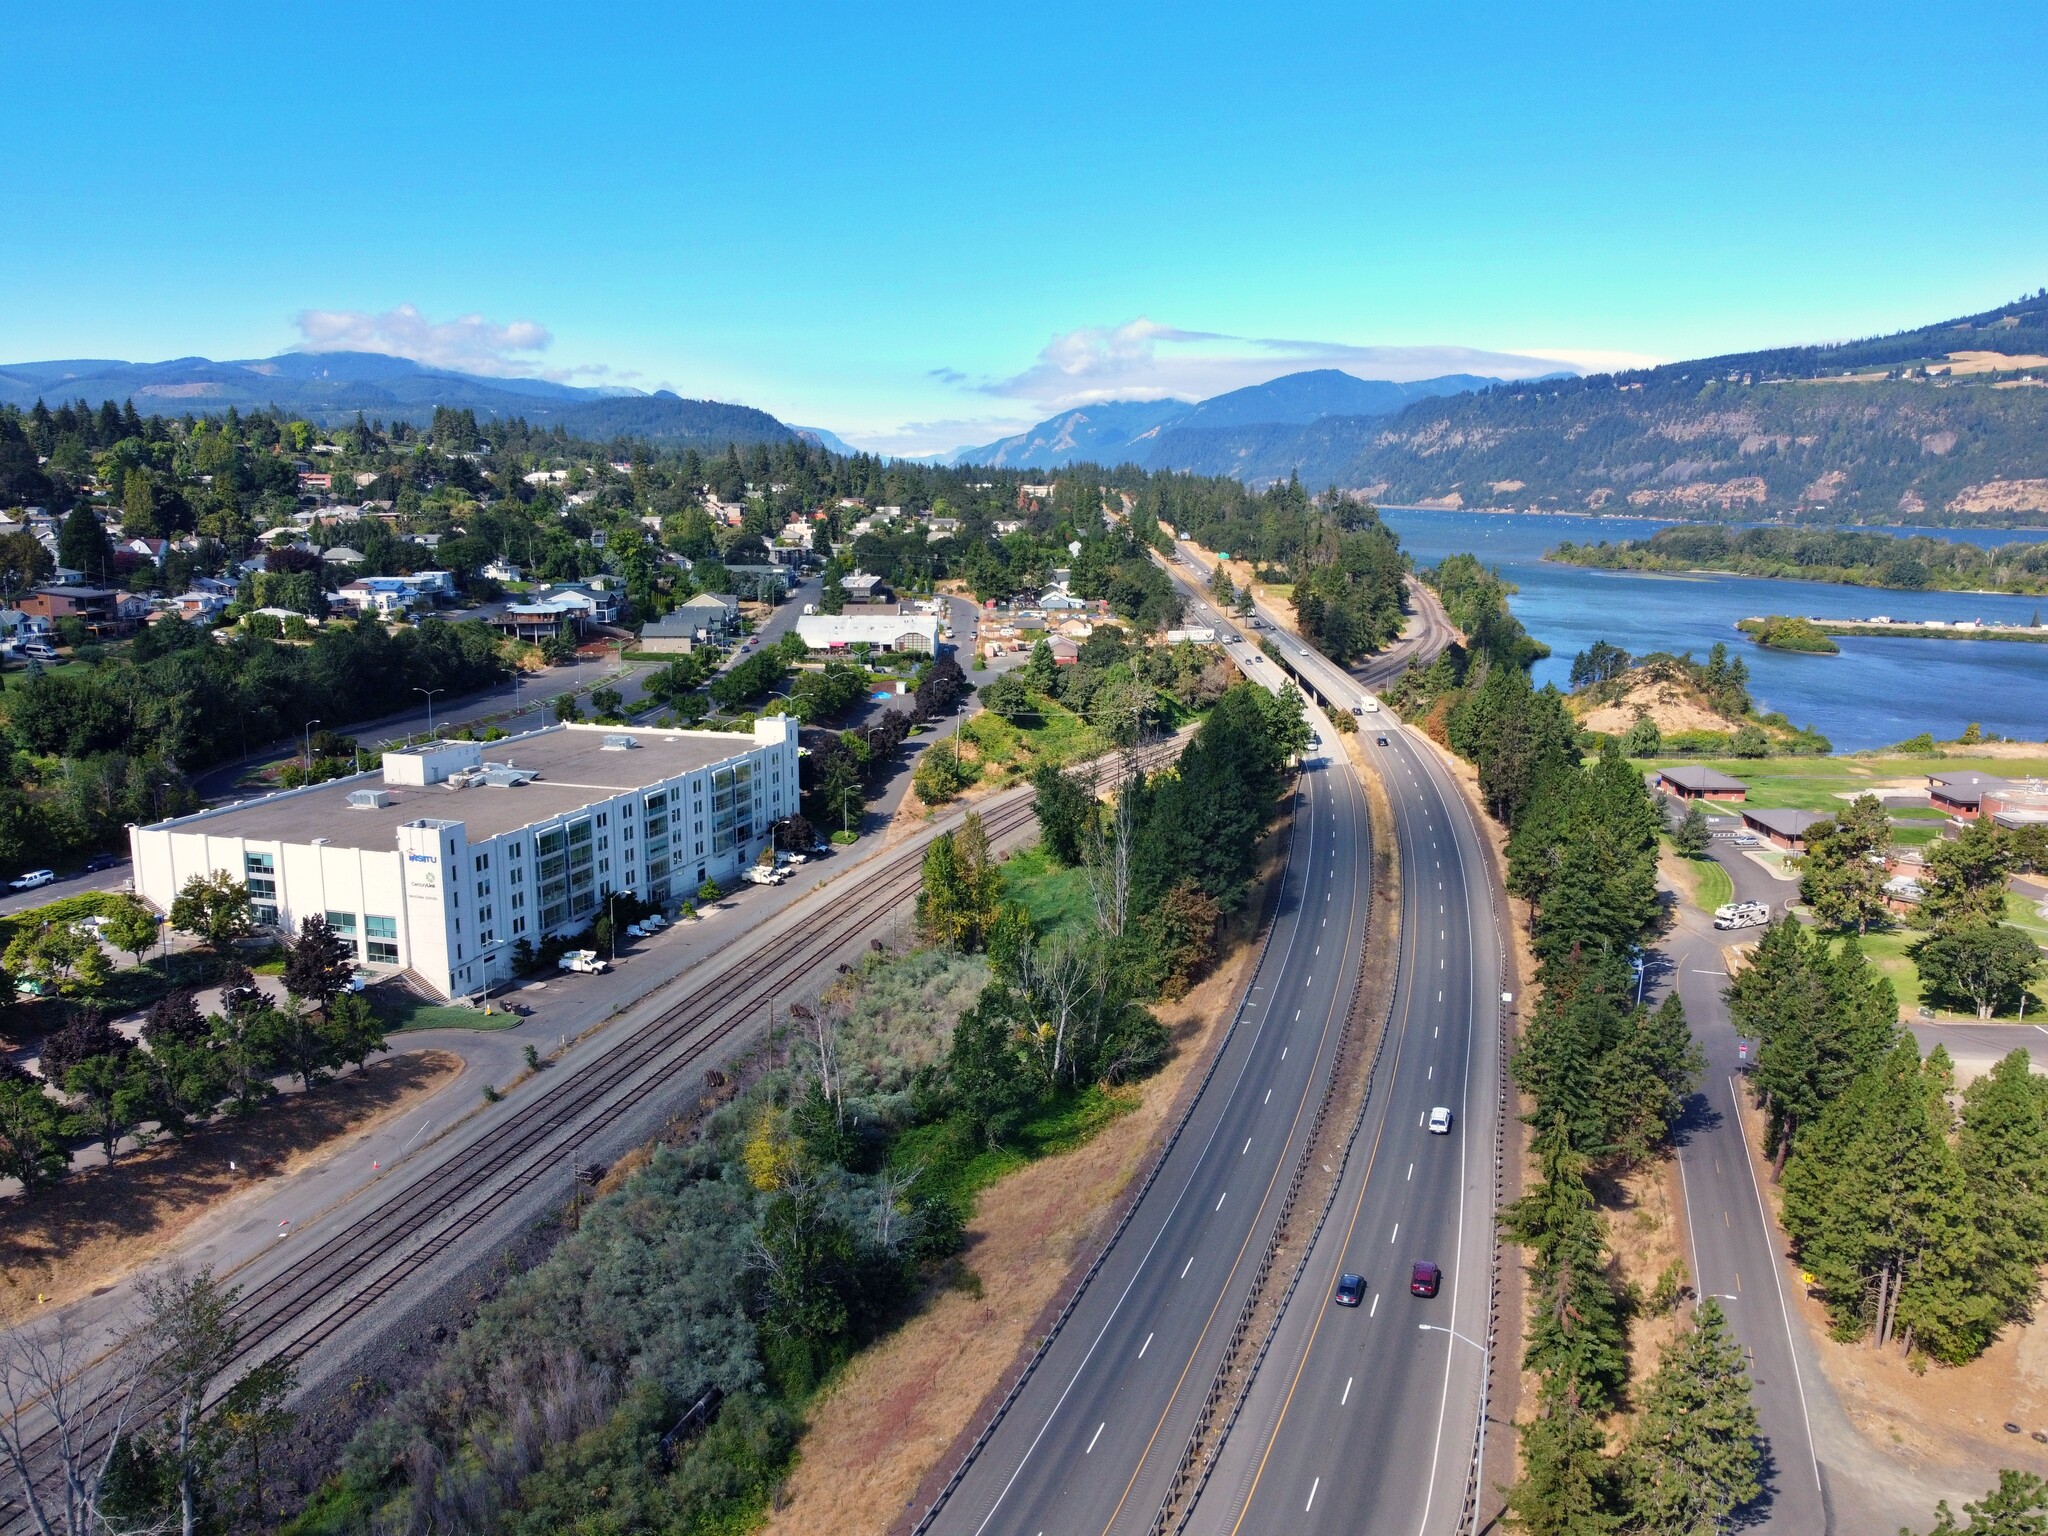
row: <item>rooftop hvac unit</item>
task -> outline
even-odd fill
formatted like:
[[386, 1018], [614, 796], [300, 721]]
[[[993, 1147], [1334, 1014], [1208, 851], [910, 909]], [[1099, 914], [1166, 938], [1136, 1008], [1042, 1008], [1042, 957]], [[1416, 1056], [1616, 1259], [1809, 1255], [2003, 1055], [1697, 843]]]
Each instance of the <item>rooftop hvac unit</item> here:
[[602, 750], [622, 750], [637, 749], [640, 744], [633, 736], [622, 734], [607, 734], [603, 739]]
[[351, 791], [347, 798], [348, 808], [361, 810], [385, 808], [393, 803], [393, 798], [387, 791], [370, 788]]

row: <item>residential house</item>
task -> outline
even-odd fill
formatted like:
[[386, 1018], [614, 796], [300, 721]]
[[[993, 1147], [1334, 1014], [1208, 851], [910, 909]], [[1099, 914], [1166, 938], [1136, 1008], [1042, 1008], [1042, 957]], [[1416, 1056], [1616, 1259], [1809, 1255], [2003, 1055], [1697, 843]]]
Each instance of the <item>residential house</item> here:
[[74, 585], [43, 585], [32, 589], [20, 599], [18, 605], [22, 612], [48, 621], [53, 628], [59, 619], [78, 618], [96, 635], [121, 633], [127, 627], [118, 612], [117, 601], [120, 595], [112, 589]]
[[330, 472], [300, 471], [297, 477], [298, 489], [302, 494], [309, 493], [329, 494], [332, 490], [333, 476]]
[[346, 566], [353, 568], [363, 564], [366, 557], [362, 552], [348, 546], [334, 546], [324, 551], [322, 557], [324, 563]]
[[893, 595], [879, 576], [857, 570], [839, 580], [848, 602], [865, 605], [893, 601]]
[[189, 623], [209, 623], [220, 615], [230, 602], [229, 597], [216, 592], [195, 589], [168, 600], [166, 611]]
[[679, 604], [675, 611], [712, 641], [721, 642], [738, 631], [740, 615], [740, 601], [737, 596], [729, 594], [699, 593]]
[[552, 485], [560, 485], [566, 483], [570, 477], [570, 471], [566, 469], [555, 469], [551, 470], [539, 470], [525, 474], [522, 478], [525, 483], [536, 487]]
[[522, 567], [498, 557], [483, 567], [481, 574], [490, 579], [505, 583], [517, 583], [523, 580]]
[[1079, 647], [1074, 641], [1064, 638], [1054, 638], [1048, 644], [1053, 660], [1058, 665], [1065, 666], [1077, 664], [1079, 657]]
[[574, 602], [560, 599], [546, 599], [535, 601], [509, 604], [489, 622], [501, 632], [523, 641], [536, 642], [552, 637], [568, 625], [572, 634], [581, 637], [587, 618], [587, 608]]
[[578, 604], [585, 611], [587, 622], [605, 625], [616, 625], [619, 621], [625, 600], [624, 592], [607, 578], [600, 577], [582, 581], [551, 584], [536, 595], [544, 601], [566, 601]]
[[164, 552], [169, 547], [165, 539], [155, 538], [134, 537], [124, 539], [113, 546], [117, 560], [124, 556], [154, 563], [161, 562]]

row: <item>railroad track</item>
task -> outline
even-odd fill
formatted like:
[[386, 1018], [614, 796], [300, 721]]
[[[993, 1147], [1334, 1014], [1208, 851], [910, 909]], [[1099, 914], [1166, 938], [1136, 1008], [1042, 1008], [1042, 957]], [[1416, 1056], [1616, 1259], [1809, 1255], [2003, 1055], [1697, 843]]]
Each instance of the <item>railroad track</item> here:
[[[229, 1381], [245, 1367], [280, 1356], [297, 1362], [344, 1335], [379, 1303], [417, 1281], [463, 1240], [504, 1194], [555, 1168], [649, 1088], [676, 1078], [918, 891], [923, 857], [914, 843], [886, 856], [855, 897], [827, 905], [819, 920], [780, 936], [723, 974], [692, 985], [671, 1005], [599, 1059], [517, 1103], [491, 1140], [443, 1162], [359, 1220], [315, 1244], [305, 1255], [243, 1296], [232, 1315], [243, 1345]], [[1034, 799], [1021, 795], [982, 816], [992, 843], [1021, 829], [1034, 815]], [[1178, 754], [1183, 737], [1149, 746], [1139, 757], [1148, 771]], [[49, 1465], [58, 1440], [54, 1425], [32, 1443], [34, 1459]], [[14, 1530], [29, 1512], [12, 1495], [0, 1502], [0, 1520]], [[1118, 783], [1124, 768], [1112, 758], [1103, 783]]]

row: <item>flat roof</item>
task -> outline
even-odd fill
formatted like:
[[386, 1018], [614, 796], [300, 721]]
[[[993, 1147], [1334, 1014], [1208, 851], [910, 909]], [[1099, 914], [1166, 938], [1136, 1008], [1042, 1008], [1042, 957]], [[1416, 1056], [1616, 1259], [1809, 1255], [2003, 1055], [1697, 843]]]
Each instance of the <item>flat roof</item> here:
[[[424, 817], [465, 823], [469, 841], [479, 842], [681, 774], [699, 771], [745, 755], [760, 745], [751, 734], [557, 726], [481, 745], [485, 760], [536, 772], [537, 780], [513, 787], [476, 786], [455, 790], [445, 782], [421, 786], [390, 785], [376, 771], [154, 824], [145, 830], [207, 834], [263, 842], [306, 844], [323, 837], [330, 845], [372, 851], [396, 850], [398, 826]], [[379, 809], [351, 808], [348, 795], [363, 788], [382, 791], [390, 802]], [[605, 739], [625, 735], [643, 743], [638, 749], [605, 749]]]

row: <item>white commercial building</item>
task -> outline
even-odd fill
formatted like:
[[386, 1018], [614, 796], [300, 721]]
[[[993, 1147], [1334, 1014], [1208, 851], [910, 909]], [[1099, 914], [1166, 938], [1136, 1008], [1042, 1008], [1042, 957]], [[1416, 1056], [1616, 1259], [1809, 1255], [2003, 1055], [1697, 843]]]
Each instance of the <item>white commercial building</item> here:
[[940, 619], [932, 615], [843, 613], [838, 615], [804, 615], [797, 620], [797, 632], [812, 651], [834, 651], [865, 643], [878, 650], [910, 651], [936, 655], [940, 632]]
[[595, 919], [608, 893], [627, 893], [664, 906], [688, 897], [708, 878], [727, 885], [762, 852], [775, 822], [798, 810], [797, 726], [790, 716], [764, 716], [750, 738], [733, 733], [566, 725], [489, 743], [445, 742], [385, 754], [381, 770], [130, 829], [136, 892], [166, 912], [186, 881], [223, 870], [250, 886], [260, 923], [293, 933], [307, 916], [323, 916], [369, 970], [407, 969], [443, 997], [471, 994], [510, 977], [516, 944], [579, 931]]

